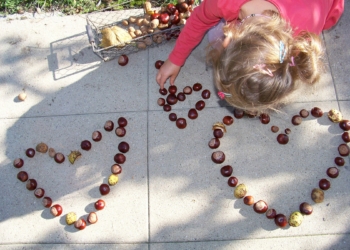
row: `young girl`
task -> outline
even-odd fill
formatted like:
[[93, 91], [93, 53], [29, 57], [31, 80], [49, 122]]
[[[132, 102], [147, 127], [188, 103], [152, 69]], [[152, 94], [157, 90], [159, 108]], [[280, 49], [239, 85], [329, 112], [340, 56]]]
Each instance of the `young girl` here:
[[[168, 77], [172, 86], [182, 66], [196, 45], [200, 42], [207, 31], [213, 27], [208, 35], [211, 40], [213, 35], [223, 45], [219, 49], [216, 43], [208, 55], [213, 65], [214, 71], [214, 81], [219, 91], [219, 96], [234, 106], [250, 112], [261, 112], [274, 106], [295, 89], [297, 81], [313, 84], [319, 80], [320, 74], [323, 69], [322, 59], [323, 51], [319, 35], [323, 30], [328, 29], [335, 25], [343, 12], [345, 0], [216, 0], [204, 0], [192, 13], [180, 35], [173, 50], [158, 72], [156, 79], [162, 89]], [[221, 30], [222, 37], [216, 33]], [[223, 19], [226, 25], [221, 25]]]

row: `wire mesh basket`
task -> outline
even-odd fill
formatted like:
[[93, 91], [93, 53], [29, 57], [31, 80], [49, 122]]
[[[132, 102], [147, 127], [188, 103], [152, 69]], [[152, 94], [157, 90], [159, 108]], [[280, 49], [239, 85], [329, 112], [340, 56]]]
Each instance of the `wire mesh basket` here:
[[92, 12], [86, 16], [87, 23], [86, 27], [88, 38], [93, 50], [93, 52], [105, 61], [111, 60], [123, 55], [131, 54], [144, 49], [158, 46], [178, 37], [179, 34], [183, 25], [174, 25], [169, 28], [162, 30], [157, 30], [152, 33], [147, 33], [125, 42], [125, 43], [107, 47], [102, 47], [101, 43], [103, 36], [101, 31], [106, 28], [110, 28], [114, 26], [117, 26], [126, 30], [130, 27], [137, 29], [139, 28], [137, 24], [133, 23], [129, 23], [127, 28], [122, 21], [127, 20], [131, 17], [139, 18], [144, 17], [145, 14], [143, 9], [136, 9], [118, 10], [114, 11], [114, 8], [108, 8], [103, 10]]

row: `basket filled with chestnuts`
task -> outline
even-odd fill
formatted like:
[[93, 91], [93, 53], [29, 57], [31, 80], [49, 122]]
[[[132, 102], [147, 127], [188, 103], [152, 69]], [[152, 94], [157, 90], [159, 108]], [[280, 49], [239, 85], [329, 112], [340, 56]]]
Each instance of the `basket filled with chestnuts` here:
[[122, 6], [112, 7], [88, 14], [86, 18], [87, 22], [86, 28], [89, 41], [95, 54], [105, 61], [111, 60], [123, 55], [130, 54], [151, 47], [155, 47], [177, 38], [191, 13], [193, 9], [196, 5], [194, 0], [178, 0], [176, 4], [170, 3], [164, 4], [160, 7], [153, 8], [150, 0], [146, 0], [143, 4], [143, 9], [124, 9]]

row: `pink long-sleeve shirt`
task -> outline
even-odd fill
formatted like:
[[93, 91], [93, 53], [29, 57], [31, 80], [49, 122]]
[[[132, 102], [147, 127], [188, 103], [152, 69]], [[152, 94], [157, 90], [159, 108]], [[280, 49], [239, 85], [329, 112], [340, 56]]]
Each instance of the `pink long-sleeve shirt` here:
[[[173, 50], [169, 56], [169, 60], [176, 65], [182, 66], [196, 45], [201, 41], [207, 30], [216, 25], [222, 19], [231, 22], [237, 20], [240, 12], [241, 6], [251, 0], [204, 0], [199, 6], [195, 8], [187, 22], [178, 39]], [[324, 30], [329, 29], [337, 23], [344, 10], [344, 0], [266, 0], [276, 6], [279, 11], [280, 15], [290, 23], [294, 31], [294, 36], [303, 31], [308, 31], [314, 33], [319, 34]]]

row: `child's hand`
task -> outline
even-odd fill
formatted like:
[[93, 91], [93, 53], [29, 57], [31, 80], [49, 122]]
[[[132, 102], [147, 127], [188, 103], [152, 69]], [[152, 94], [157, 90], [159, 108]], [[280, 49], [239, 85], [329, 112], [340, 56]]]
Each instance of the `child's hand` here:
[[159, 84], [161, 89], [165, 88], [164, 87], [164, 85], [167, 79], [170, 78], [170, 85], [174, 85], [175, 80], [179, 72], [181, 67], [174, 64], [169, 60], [166, 60], [159, 70], [157, 74], [156, 79], [157, 83]]

